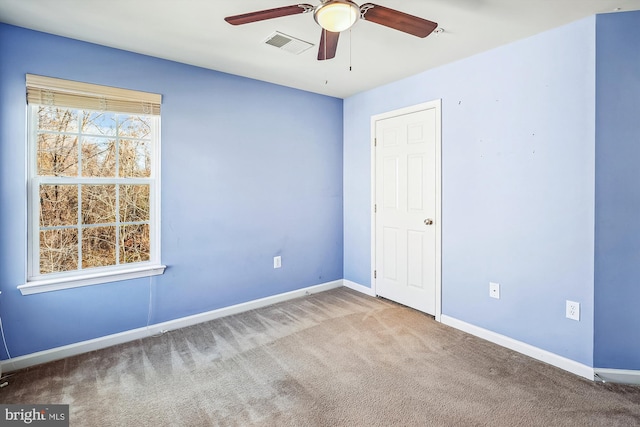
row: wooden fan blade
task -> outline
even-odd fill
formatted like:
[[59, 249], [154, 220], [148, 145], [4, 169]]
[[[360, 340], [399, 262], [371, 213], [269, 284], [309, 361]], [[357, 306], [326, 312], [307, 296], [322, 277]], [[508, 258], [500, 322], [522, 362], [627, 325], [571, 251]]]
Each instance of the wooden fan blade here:
[[360, 10], [362, 15], [362, 19], [382, 25], [419, 37], [424, 38], [437, 28], [438, 24], [434, 22], [402, 12], [392, 9], [370, 3], [366, 3], [361, 6]]
[[297, 4], [295, 5], [287, 6], [248, 13], [239, 15], [231, 16], [224, 18], [227, 22], [233, 25], [239, 25], [270, 19], [309, 12], [313, 11], [314, 6], [307, 4]]
[[318, 60], [323, 60], [330, 59], [334, 58], [336, 53], [338, 41], [340, 33], [338, 32], [331, 32], [323, 29], [322, 31], [318, 54]]

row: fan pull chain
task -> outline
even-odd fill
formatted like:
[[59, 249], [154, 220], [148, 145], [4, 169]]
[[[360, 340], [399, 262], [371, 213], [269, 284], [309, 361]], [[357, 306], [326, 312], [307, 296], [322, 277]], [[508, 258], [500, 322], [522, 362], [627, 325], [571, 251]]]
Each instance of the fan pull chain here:
[[[326, 64], [327, 52], [327, 30], [323, 29], [323, 33], [324, 47], [323, 45], [324, 51], [324, 56], [325, 62]], [[325, 78], [325, 85], [328, 85], [328, 78]]]
[[353, 30], [349, 29], [349, 39], [350, 37], [349, 44], [349, 71], [352, 71], [352, 31]]

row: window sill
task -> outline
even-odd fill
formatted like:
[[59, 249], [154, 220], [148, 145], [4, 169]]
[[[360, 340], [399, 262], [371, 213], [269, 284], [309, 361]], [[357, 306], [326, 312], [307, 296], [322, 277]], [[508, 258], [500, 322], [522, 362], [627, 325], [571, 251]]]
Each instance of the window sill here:
[[111, 282], [140, 278], [163, 274], [166, 267], [165, 265], [150, 265], [142, 267], [132, 268], [115, 272], [105, 272], [90, 274], [85, 274], [77, 276], [60, 278], [30, 281], [17, 287], [23, 295], [27, 295], [73, 288]]

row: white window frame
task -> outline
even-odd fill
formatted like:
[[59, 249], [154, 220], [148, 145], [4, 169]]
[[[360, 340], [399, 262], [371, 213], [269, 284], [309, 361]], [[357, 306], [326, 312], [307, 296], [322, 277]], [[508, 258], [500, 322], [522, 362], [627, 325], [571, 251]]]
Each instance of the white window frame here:
[[[151, 176], [147, 178], [101, 178], [69, 177], [41, 177], [37, 175], [38, 107], [47, 103], [30, 102], [27, 107], [28, 127], [27, 137], [28, 141], [27, 160], [27, 217], [28, 221], [27, 240], [27, 266], [26, 283], [17, 286], [21, 293], [25, 295], [138, 278], [163, 274], [166, 266], [161, 264], [160, 187], [161, 144], [160, 139], [160, 115], [151, 115]], [[41, 183], [64, 184], [148, 184], [150, 188], [149, 224], [150, 242], [150, 257], [148, 261], [85, 269], [81, 268], [81, 258], [77, 270], [43, 274], [39, 274], [39, 235], [40, 231], [39, 220], [39, 187]], [[112, 88], [53, 79], [49, 79], [53, 85], [59, 82], [85, 86], [91, 89], [120, 90]], [[79, 111], [96, 109], [60, 106]], [[80, 148], [80, 129], [78, 129], [78, 143]], [[106, 108], [106, 111], [118, 113], [118, 111]], [[80, 237], [77, 244], [81, 245]], [[116, 222], [118, 228], [121, 224]]]

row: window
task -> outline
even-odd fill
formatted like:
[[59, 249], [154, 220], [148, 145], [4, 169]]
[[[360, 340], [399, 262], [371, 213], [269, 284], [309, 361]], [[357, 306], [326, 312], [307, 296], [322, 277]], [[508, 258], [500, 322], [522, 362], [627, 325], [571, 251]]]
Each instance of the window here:
[[29, 165], [28, 170], [28, 266], [27, 283], [18, 287], [23, 294], [34, 293], [159, 274], [165, 270], [160, 264], [159, 217], [160, 95], [27, 75]]

